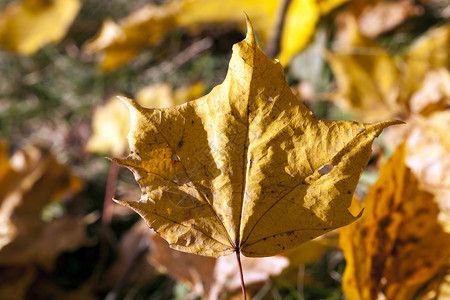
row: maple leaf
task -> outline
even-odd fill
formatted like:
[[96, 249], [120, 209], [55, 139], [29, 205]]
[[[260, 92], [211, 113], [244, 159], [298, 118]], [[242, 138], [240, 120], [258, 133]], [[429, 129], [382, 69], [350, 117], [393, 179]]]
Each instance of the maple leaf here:
[[392, 299], [420, 299], [419, 295], [426, 294], [431, 286], [427, 283], [437, 277], [442, 279], [449, 267], [450, 243], [450, 235], [446, 233], [438, 222], [439, 207], [435, 201], [434, 195], [422, 189], [420, 183], [406, 163], [405, 144], [401, 144], [385, 165], [381, 167], [379, 179], [369, 191], [365, 201], [366, 205], [364, 216], [356, 222], [341, 229], [340, 244], [345, 256], [347, 264], [343, 279], [343, 291], [349, 299], [377, 299], [381, 298]]
[[118, 201], [118, 203], [131, 207], [146, 220], [147, 224], [167, 240], [173, 249], [208, 256], [218, 256], [235, 252], [254, 257], [271, 256], [291, 248], [333, 229], [349, 224], [357, 219], [348, 210], [359, 177], [369, 159], [372, 141], [385, 127], [402, 122], [393, 120], [371, 125], [348, 121], [332, 121], [317, 119], [292, 93], [285, 80], [282, 65], [269, 60], [257, 46], [250, 21], [247, 19], [248, 33], [246, 39], [235, 45], [225, 81], [202, 98], [174, 107], [162, 109], [145, 109], [130, 99], [122, 98], [129, 108], [131, 115], [131, 128], [128, 137], [131, 152], [126, 159], [111, 159], [133, 171], [142, 191], [141, 201], [135, 202]]
[[81, 6], [79, 0], [25, 0], [20, 3], [10, 3], [0, 15], [0, 45], [5, 48], [23, 55], [30, 55], [34, 53], [42, 47], [48, 44], [57, 42], [63, 38], [76, 16]]

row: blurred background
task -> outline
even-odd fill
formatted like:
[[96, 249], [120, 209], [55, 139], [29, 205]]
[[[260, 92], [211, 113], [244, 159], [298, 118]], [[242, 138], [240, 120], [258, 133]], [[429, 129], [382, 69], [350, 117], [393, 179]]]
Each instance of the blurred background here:
[[271, 1], [163, 0], [32, 0], [16, 1], [0, 0], [0, 299], [238, 299], [242, 298], [235, 257], [208, 258], [172, 251], [165, 241], [151, 231], [135, 213], [114, 203], [110, 198], [137, 200], [141, 195], [132, 173], [104, 158], [126, 156], [128, 152], [126, 136], [129, 129], [128, 109], [115, 98], [122, 94], [147, 107], [171, 107], [201, 97], [224, 80], [233, 45], [246, 37], [244, 10], [252, 21], [260, 48], [283, 65], [287, 81], [295, 95], [320, 118], [372, 122], [395, 118], [405, 121], [407, 125], [391, 127], [374, 143], [372, 156], [355, 193], [356, 205], [366, 206], [363, 218], [340, 233], [335, 231], [276, 257], [242, 260], [249, 296], [256, 299], [450, 299], [450, 156], [450, 72], [450, 2], [446, 0], [290, 0]]

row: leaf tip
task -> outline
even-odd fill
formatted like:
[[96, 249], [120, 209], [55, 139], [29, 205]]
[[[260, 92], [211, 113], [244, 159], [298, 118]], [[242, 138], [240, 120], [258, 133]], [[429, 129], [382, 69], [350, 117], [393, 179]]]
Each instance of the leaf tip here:
[[247, 34], [246, 39], [249, 40], [250, 43], [253, 44], [255, 43], [255, 38], [253, 28], [251, 21], [249, 17], [246, 13], [247, 12], [243, 11], [244, 14], [246, 19], [247, 30]]
[[128, 167], [129, 165], [128, 161], [127, 159], [123, 159], [114, 157], [104, 157], [113, 163], [115, 163], [121, 166], [123, 166]]
[[134, 100], [127, 97], [121, 95], [117, 95], [116, 97], [130, 108], [133, 108], [138, 111], [142, 111], [143, 108]]

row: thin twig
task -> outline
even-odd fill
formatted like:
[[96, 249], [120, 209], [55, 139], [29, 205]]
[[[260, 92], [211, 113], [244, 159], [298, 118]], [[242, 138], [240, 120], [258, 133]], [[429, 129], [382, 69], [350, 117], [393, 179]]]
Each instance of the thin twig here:
[[104, 229], [110, 225], [112, 218], [112, 204], [113, 206], [112, 198], [114, 197], [116, 184], [117, 182], [119, 170], [119, 166], [117, 163], [111, 162], [111, 164], [109, 172], [106, 186], [105, 191], [105, 195], [103, 207], [102, 222]]
[[247, 299], [246, 294], [246, 289], [244, 279], [242, 266], [240, 256], [240, 251], [238, 250], [236, 250], [236, 256], [238, 264], [239, 271], [241, 283], [242, 292], [243, 296], [243, 299], [245, 300]]
[[147, 70], [144, 75], [144, 78], [151, 78], [155, 76], [155, 75], [159, 75], [171, 72], [177, 69], [202, 52], [206, 51], [208, 49], [213, 46], [213, 41], [210, 37], [206, 37], [194, 43], [179, 53], [171, 59], [163, 62], [162, 63]]
[[281, 38], [288, 8], [291, 0], [282, 0], [282, 6], [276, 19], [274, 23], [271, 36], [268, 40], [266, 44], [266, 49], [265, 53], [268, 57], [273, 58], [278, 54], [280, 50], [280, 46]]

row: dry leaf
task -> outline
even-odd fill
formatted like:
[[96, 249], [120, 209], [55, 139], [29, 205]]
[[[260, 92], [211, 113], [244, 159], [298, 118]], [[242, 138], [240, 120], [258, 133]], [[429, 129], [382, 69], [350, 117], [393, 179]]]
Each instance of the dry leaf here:
[[435, 200], [438, 204], [440, 208], [439, 221], [444, 227], [446, 232], [450, 232], [450, 177], [448, 171], [450, 167], [450, 158], [448, 154], [450, 151], [450, 141], [448, 135], [448, 128], [450, 128], [450, 110], [436, 112], [426, 117], [419, 115], [413, 115], [407, 121], [407, 125], [396, 129], [393, 128], [387, 131], [384, 140], [391, 148], [395, 148], [401, 141], [406, 141], [406, 156], [405, 160], [407, 165], [418, 179], [422, 187], [429, 192], [434, 194]]
[[450, 233], [450, 172], [448, 171], [450, 168], [450, 138], [448, 132], [450, 125], [450, 110], [433, 113], [429, 118], [424, 118], [418, 117], [411, 120], [406, 137], [406, 164], [412, 171], [426, 190], [435, 194], [436, 200], [440, 207], [440, 211], [439, 219], [445, 227], [446, 231]]
[[81, 6], [80, 0], [25, 0], [21, 2], [10, 3], [0, 14], [0, 46], [23, 55], [31, 55], [42, 47], [50, 43], [56, 43], [62, 39], [78, 13]]
[[424, 10], [419, 6], [415, 5], [414, 0], [402, 0], [398, 1], [379, 1], [372, 5], [367, 5], [357, 18], [359, 31], [364, 35], [371, 38], [375, 38], [380, 35], [393, 29], [404, 22], [408, 18], [422, 14]]
[[177, 281], [185, 284], [196, 296], [207, 296], [215, 280], [214, 275], [214, 270], [217, 260], [210, 257], [205, 257], [172, 250], [164, 239], [148, 230], [148, 228], [144, 222], [140, 223], [146, 227], [151, 243], [150, 252], [148, 256], [148, 261], [159, 270], [166, 273]]
[[429, 71], [426, 75], [422, 84], [422, 88], [413, 94], [409, 102], [410, 110], [412, 114], [419, 114], [427, 116], [434, 112], [444, 110], [448, 107], [450, 107], [450, 73], [447, 69], [441, 68], [441, 69]]
[[[105, 71], [111, 71], [123, 65], [147, 47], [157, 45], [163, 37], [177, 27], [185, 28], [194, 33], [204, 26], [226, 24], [243, 25], [240, 12], [244, 11], [251, 16], [261, 42], [264, 45], [274, 37], [283, 2], [272, 0], [268, 1], [242, 0], [230, 0], [225, 2], [216, 0], [183, 0], [179, 1], [170, 1], [160, 6], [149, 4], [116, 23], [111, 20], [107, 20], [96, 37], [85, 46], [86, 53], [103, 53], [101, 68]], [[348, 0], [327, 0], [323, 1], [303, 0], [295, 0], [290, 2], [285, 18], [280, 43], [280, 52], [277, 57], [282, 64], [287, 65], [295, 54], [299, 52], [308, 42], [314, 31], [316, 23], [321, 13], [325, 14]]]
[[[112, 287], [116, 286], [126, 273], [130, 266], [134, 263], [133, 261], [140, 248], [149, 244], [149, 240], [151, 233], [145, 223], [146, 222], [137, 222], [131, 229], [127, 231], [121, 239], [117, 251], [118, 249], [117, 259], [102, 278], [101, 282], [96, 287], [97, 289], [104, 290], [111, 290]], [[131, 282], [134, 284], [147, 284], [156, 278], [156, 271], [148, 261], [144, 258], [134, 265], [133, 272], [127, 276], [127, 283]], [[149, 251], [153, 251], [152, 247]]]
[[[92, 127], [93, 134], [89, 140], [86, 146], [87, 151], [105, 154], [110, 154], [118, 156], [123, 155], [128, 147], [126, 137], [129, 130], [130, 117], [125, 105], [115, 97], [112, 97], [103, 105], [95, 109], [93, 116]], [[144, 107], [161, 108], [177, 105], [194, 99], [201, 96], [204, 92], [205, 88], [203, 84], [198, 83], [188, 86], [181, 87], [174, 91], [172, 87], [165, 83], [148, 85], [136, 93], [136, 101]]]
[[76, 192], [81, 186], [80, 180], [69, 173], [67, 169], [58, 163], [52, 155], [35, 147], [31, 146], [23, 150], [18, 151], [9, 159], [10, 170], [0, 182], [0, 223], [2, 229], [0, 233], [0, 265], [4, 266], [36, 264], [47, 269], [51, 269], [56, 258], [61, 252], [75, 249], [85, 242], [86, 238], [85, 228], [86, 222], [81, 218], [69, 216], [63, 216], [50, 221], [44, 221], [41, 216], [43, 208], [52, 201], [64, 198], [65, 195]]
[[[334, 247], [338, 247], [338, 238], [337, 231], [332, 231], [326, 234], [303, 244], [280, 255], [282, 255], [289, 259], [289, 268], [296, 267], [318, 261], [326, 252]], [[362, 210], [358, 210], [358, 214], [359, 212]]]
[[417, 92], [429, 71], [444, 68], [448, 69], [450, 62], [450, 25], [448, 24], [430, 30], [413, 44], [402, 57], [403, 63], [401, 66], [400, 71], [402, 75], [401, 78], [400, 102], [407, 103], [411, 97], [413, 93]]
[[[448, 88], [448, 74], [446, 70], [449, 64], [450, 26], [442, 26], [431, 30], [417, 41], [403, 56], [399, 57], [400, 67], [394, 62], [394, 58], [389, 55], [386, 50], [376, 45], [371, 41], [359, 35], [355, 22], [348, 14], [342, 14], [340, 19], [343, 24], [337, 40], [339, 48], [336, 52], [327, 54], [327, 58], [334, 73], [338, 84], [338, 90], [327, 97], [347, 110], [353, 111], [358, 114], [359, 119], [368, 121], [386, 118], [401, 114], [405, 116], [416, 113], [427, 115], [434, 111], [445, 109], [447, 100]], [[425, 82], [426, 74], [429, 78]]]
[[444, 232], [442, 228], [437, 222], [439, 209], [434, 200], [433, 195], [421, 189], [419, 183], [409, 168], [405, 165], [405, 156], [404, 145], [401, 145], [386, 164], [381, 168], [379, 180], [370, 190], [365, 201], [366, 207], [364, 216], [356, 222], [341, 229], [340, 243], [347, 261], [347, 266], [344, 274], [343, 285], [344, 291], [348, 299], [378, 299], [383, 296], [387, 299], [417, 299], [418, 293], [424, 293], [427, 282], [447, 268], [450, 251], [450, 235]]
[[122, 155], [128, 147], [126, 139], [127, 132], [129, 131], [129, 123], [130, 119], [125, 106], [115, 97], [111, 97], [104, 105], [97, 107], [94, 111], [92, 121], [92, 134], [86, 145], [86, 150], [90, 152], [103, 153], [101, 154], [109, 153], [115, 155]]
[[167, 83], [158, 83], [149, 85], [143, 88], [136, 93], [136, 101], [141, 105], [145, 107], [158, 108], [165, 108], [173, 106], [182, 104], [200, 97], [204, 94], [206, 88], [204, 84], [200, 83], [196, 83], [191, 85], [183, 86], [175, 90]]
[[364, 37], [359, 33], [354, 19], [349, 15], [345, 15], [341, 21], [345, 23], [347, 28], [344, 35], [339, 37], [339, 47], [335, 52], [326, 52], [326, 57], [332, 69], [337, 81], [338, 90], [327, 97], [345, 109], [356, 113], [355, 118], [365, 121], [377, 121], [395, 116], [400, 108], [396, 105], [397, 95], [398, 73], [396, 65], [393, 59], [386, 50], [376, 44], [372, 41]]
[[[238, 267], [234, 256], [225, 256], [217, 258], [205, 257], [177, 251], [170, 248], [166, 241], [156, 234], [151, 234], [151, 251], [148, 258], [152, 264], [178, 281], [186, 284], [196, 296], [202, 296], [210, 300], [228, 298], [233, 295], [240, 292], [241, 286]], [[272, 276], [278, 275], [289, 265], [289, 261], [284, 257], [278, 256], [267, 258], [252, 258], [242, 257], [242, 263], [244, 270], [244, 278], [248, 292], [252, 293], [256, 291], [252, 286], [264, 283]]]
[[233, 54], [225, 81], [204, 97], [179, 106], [163, 109], [145, 109], [129, 99], [123, 99], [131, 109], [131, 129], [128, 135], [131, 151], [127, 159], [112, 159], [133, 171], [143, 193], [140, 202], [117, 202], [132, 208], [146, 220], [149, 226], [159, 233], [177, 250], [209, 256], [225, 255], [236, 251], [248, 256], [269, 256], [285, 251], [326, 232], [348, 224], [358, 219], [348, 211], [358, 179], [370, 156], [372, 142], [384, 128], [401, 122], [389, 121], [372, 125], [346, 121], [329, 121], [316, 118], [292, 93], [285, 80], [282, 66], [266, 58], [257, 46], [249, 20], [247, 39], [233, 46]]
[[173, 29], [176, 25], [174, 18], [175, 13], [179, 10], [179, 6], [177, 2], [172, 2], [164, 6], [159, 6], [152, 4], [148, 4], [123, 19], [117, 24], [112, 20], [106, 20], [96, 37], [83, 48], [86, 53], [95, 53], [100, 51], [104, 51], [104, 56], [102, 60], [102, 70], [107, 71], [111, 71], [124, 64], [133, 58], [146, 47], [150, 45], [159, 43], [166, 34]]

